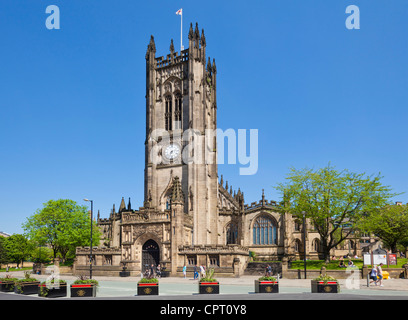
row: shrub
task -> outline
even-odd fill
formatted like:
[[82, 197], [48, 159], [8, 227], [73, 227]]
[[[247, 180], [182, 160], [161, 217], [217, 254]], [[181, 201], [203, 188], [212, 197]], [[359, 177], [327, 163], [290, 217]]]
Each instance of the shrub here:
[[158, 279], [156, 278], [143, 278], [139, 281], [137, 282], [139, 283], [158, 283]]
[[217, 282], [217, 281], [214, 277], [214, 272], [215, 272], [213, 268], [211, 268], [211, 270], [210, 268], [206, 274], [206, 276], [200, 279], [200, 282]]
[[337, 279], [335, 279], [335, 278], [328, 275], [324, 275], [320, 274], [321, 275], [313, 280], [320, 281], [322, 281], [326, 283], [329, 281], [336, 281], [337, 283]]
[[278, 280], [274, 277], [270, 276], [264, 276], [262, 277], [261, 277], [257, 280], [262, 281], [271, 281], [275, 282]]
[[73, 284], [92, 284], [96, 286], [99, 286], [99, 284], [97, 280], [87, 278], [87, 277], [83, 275], [79, 275], [77, 280], [74, 281]]

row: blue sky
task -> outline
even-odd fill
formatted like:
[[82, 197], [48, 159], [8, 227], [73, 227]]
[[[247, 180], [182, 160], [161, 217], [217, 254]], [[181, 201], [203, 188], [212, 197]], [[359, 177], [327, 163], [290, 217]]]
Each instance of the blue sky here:
[[[0, 4], [0, 105], [1, 115], [0, 138], [0, 232], [22, 233], [21, 224], [49, 199], [68, 198], [84, 204], [83, 197], [94, 199], [94, 211], [101, 210], [101, 217], [107, 217], [114, 202], [117, 208], [122, 197], [131, 198], [133, 209], [143, 205], [143, 181], [145, 125], [145, 53], [151, 34], [155, 35], [157, 56], [167, 55], [172, 37], [176, 48], [180, 48], [180, 18], [174, 12], [183, 7], [183, 42], [187, 49], [189, 22], [198, 23], [205, 31], [207, 42], [207, 55], [216, 59], [218, 74], [218, 127], [222, 129], [259, 129], [259, 162], [257, 175], [239, 176], [240, 165], [219, 165], [219, 171], [234, 189], [242, 188], [247, 203], [260, 200], [263, 188], [268, 199], [279, 200], [279, 195], [274, 188], [289, 173], [289, 168], [321, 167], [331, 163], [335, 168], [384, 175], [383, 182], [398, 192], [408, 192], [407, 148], [408, 54], [408, 2], [404, 0], [341, 0], [207, 1], [203, 2], [177, 1], [3, 0]], [[361, 30], [348, 30], [345, 26], [347, 5], [357, 5], [360, 10]], [[60, 30], [47, 30], [45, 8], [56, 4], [60, 10]], [[408, 193], [396, 197], [396, 201], [408, 202]]]

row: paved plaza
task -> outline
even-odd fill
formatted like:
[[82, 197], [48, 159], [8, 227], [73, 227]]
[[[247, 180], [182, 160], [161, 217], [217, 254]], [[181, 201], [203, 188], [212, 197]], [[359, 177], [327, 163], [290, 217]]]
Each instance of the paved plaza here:
[[[198, 295], [198, 281], [191, 278], [180, 278], [172, 277], [160, 279], [160, 283], [159, 296], [137, 296], [137, 283], [141, 277], [110, 277], [94, 276], [93, 278], [99, 281], [99, 286], [96, 299], [122, 300], [135, 299], [180, 300], [261, 300], [265, 299], [272, 300], [290, 300], [294, 299], [299, 300], [320, 300], [333, 299], [337, 300], [348, 299], [358, 300], [363, 299], [401, 299], [408, 300], [408, 279], [389, 279], [383, 281], [383, 287], [373, 285], [367, 286], [367, 281], [360, 279], [353, 283], [344, 279], [340, 279], [341, 292], [338, 294], [312, 294], [311, 289], [310, 280], [298, 279], [279, 279], [279, 294], [255, 294], [254, 281], [260, 276], [243, 276], [239, 278], [218, 278], [220, 285], [220, 295]], [[12, 293], [0, 293], [0, 300], [31, 299], [44, 299], [35, 295], [29, 296], [25, 296]], [[76, 276], [62, 274], [60, 278], [66, 280], [69, 285], [76, 280]], [[9, 272], [14, 277], [23, 278], [23, 272]], [[46, 275], [36, 275], [37, 280], [44, 281], [48, 276]], [[69, 289], [67, 298], [58, 298], [59, 300], [70, 298]]]

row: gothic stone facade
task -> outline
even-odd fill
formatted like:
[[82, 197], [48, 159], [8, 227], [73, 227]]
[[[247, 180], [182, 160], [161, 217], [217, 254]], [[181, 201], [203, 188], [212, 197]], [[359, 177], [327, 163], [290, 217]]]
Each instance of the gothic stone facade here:
[[[285, 256], [300, 258], [303, 250], [301, 225], [287, 214], [277, 214], [275, 201], [266, 201], [263, 192], [261, 201], [245, 205], [243, 191], [234, 191], [223, 179], [218, 177], [216, 136], [205, 136], [206, 129], [217, 129], [217, 71], [215, 60], [206, 57], [206, 41], [203, 29], [200, 35], [197, 24], [194, 31], [192, 24], [189, 33], [189, 48], [178, 53], [174, 51], [173, 40], [170, 46], [170, 53], [165, 57], [156, 57], [156, 46], [152, 35], [146, 54], [146, 119], [144, 205], [136, 211], [131, 208], [130, 199], [127, 207], [123, 198], [118, 211], [113, 207], [109, 218], [101, 219], [98, 214], [98, 224], [104, 237], [99, 248], [93, 248], [93, 272], [97, 275], [117, 275], [125, 264], [132, 275], [140, 275], [149, 264], [161, 264], [170, 275], [181, 275], [184, 264], [191, 270], [196, 264], [215, 268], [218, 275], [237, 276], [242, 275], [249, 260], [249, 251], [255, 252], [257, 259], [277, 260]], [[319, 258], [319, 236], [307, 224], [306, 252], [310, 258]], [[83, 273], [89, 269], [89, 248], [77, 248], [76, 274]], [[194, 159], [194, 153], [203, 155], [204, 161], [184, 161], [183, 155]], [[202, 142], [193, 150], [188, 148], [188, 144], [194, 140]], [[196, 133], [187, 139], [180, 138], [188, 130]], [[353, 252], [358, 248], [354, 241]]]

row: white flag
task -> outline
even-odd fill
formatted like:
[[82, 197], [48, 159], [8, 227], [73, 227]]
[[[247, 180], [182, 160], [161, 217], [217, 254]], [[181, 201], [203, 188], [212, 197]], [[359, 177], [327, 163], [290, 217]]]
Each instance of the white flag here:
[[179, 9], [176, 13], [176, 15], [182, 15], [182, 9], [183, 8]]

